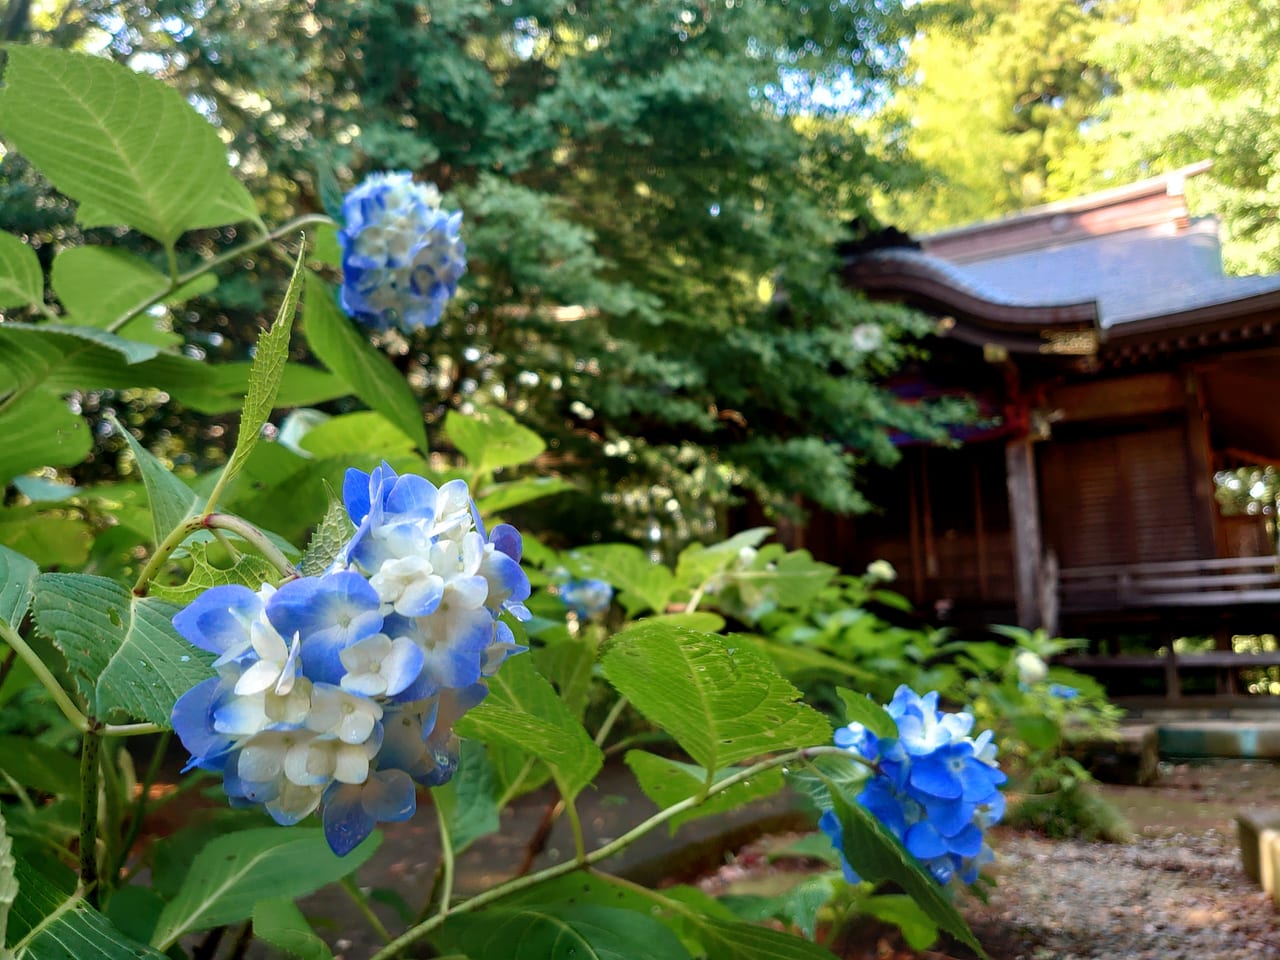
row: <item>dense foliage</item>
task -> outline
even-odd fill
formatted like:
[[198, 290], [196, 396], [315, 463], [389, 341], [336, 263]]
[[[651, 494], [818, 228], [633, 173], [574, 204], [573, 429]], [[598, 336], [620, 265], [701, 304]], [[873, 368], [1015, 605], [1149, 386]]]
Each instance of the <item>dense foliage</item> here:
[[1033, 0], [986, 0], [968, 5], [932, 0], [920, 5], [920, 27], [908, 46], [909, 81], [897, 89], [869, 127], [885, 139], [886, 155], [917, 166], [918, 188], [885, 192], [875, 206], [886, 217], [913, 231], [928, 231], [991, 218], [1040, 203], [1081, 195], [1205, 160], [1214, 166], [1188, 185], [1193, 212], [1223, 216], [1226, 266], [1237, 272], [1266, 272], [1280, 268], [1280, 242], [1275, 215], [1280, 198], [1275, 161], [1278, 75], [1274, 56], [1280, 12], [1274, 1], [1243, 3], [1221, 0]]
[[[840, 511], [865, 507], [855, 485], [859, 461], [893, 462], [890, 430], [938, 439], [940, 422], [963, 416], [961, 407], [904, 404], [874, 382], [908, 356], [921, 319], [893, 306], [867, 304], [841, 286], [836, 249], [852, 217], [867, 223], [866, 195], [894, 172], [870, 157], [864, 139], [845, 125], [795, 115], [811, 85], [829, 79], [875, 102], [895, 75], [906, 16], [895, 4], [742, 2], [700, 6], [676, 2], [502, 2], [216, 3], [163, 0], [157, 4], [86, 2], [31, 21], [32, 41], [92, 47], [166, 77], [214, 120], [238, 167], [275, 222], [299, 212], [336, 211], [336, 181], [354, 183], [369, 169], [405, 169], [441, 186], [449, 209], [465, 208], [471, 266], [460, 297], [437, 328], [386, 342], [425, 410], [429, 441], [442, 448], [446, 413], [479, 405], [499, 406], [549, 440], [539, 472], [572, 475], [588, 498], [561, 501], [586, 532], [611, 529], [680, 542], [712, 532], [726, 503], [749, 492], [772, 508], [792, 509], [798, 497]], [[254, 259], [252, 274], [227, 277], [175, 323], [176, 332], [211, 358], [234, 359], [263, 294], [284, 279], [270, 259]], [[5, 225], [19, 234], [71, 231], [69, 207], [53, 202], [21, 164], [4, 164], [5, 193]], [[207, 251], [218, 238], [197, 232], [182, 247]], [[167, 436], [191, 432], [181, 418], [162, 423]], [[855, 328], [882, 331], [869, 350]]]
[[[0, 684], [36, 689], [59, 712], [80, 760], [23, 728], [0, 751], [0, 952], [7, 958], [209, 956], [228, 925], [296, 957], [330, 956], [294, 900], [341, 880], [382, 942], [371, 956], [386, 960], [421, 942], [480, 960], [510, 956], [513, 945], [552, 960], [594, 954], [653, 960], [829, 956], [814, 940], [855, 907], [895, 916], [916, 943], [946, 932], [980, 950], [939, 878], [912, 851], [921, 818], [909, 837], [857, 798], [872, 761], [831, 739], [831, 721], [803, 702], [764, 648], [723, 633], [732, 617], [751, 624], [766, 610], [802, 611], [832, 580], [834, 568], [764, 541], [767, 529], [684, 549], [672, 569], [633, 544], [597, 544], [559, 553], [494, 516], [562, 493], [568, 484], [529, 471], [548, 443], [495, 404], [449, 410], [442, 425], [451, 455], [431, 451], [417, 395], [359, 322], [429, 327], [462, 271], [461, 215], [441, 209], [435, 188], [400, 175], [370, 178], [347, 194], [342, 223], [314, 213], [270, 229], [206, 119], [163, 81], [92, 55], [10, 45], [0, 97], [0, 134], [74, 204], [79, 225], [130, 244], [57, 242], [47, 274], [34, 246], [49, 239], [0, 233], [0, 363], [2, 371], [0, 476], [14, 487], [19, 549], [0, 545]], [[790, 781], [839, 823], [839, 857], [860, 881], [823, 879], [823, 895], [779, 930], [697, 892], [649, 890], [595, 868], [648, 832], [774, 794]], [[238, 428], [221, 467], [181, 480], [114, 416], [100, 420], [127, 444], [140, 483], [66, 484], [52, 467], [76, 467], [94, 447], [81, 410], [92, 391], [156, 390], [214, 414], [239, 409]], [[166, 328], [169, 306], [205, 292], [213, 270], [262, 250], [294, 261], [273, 322], [258, 334], [251, 364], [202, 363]], [[455, 857], [473, 841], [499, 829], [505, 804], [548, 783], [572, 829], [573, 856], [463, 898], [454, 889]], [[388, 932], [351, 876], [378, 848], [377, 822], [405, 820], [430, 796], [441, 849], [438, 884]], [[626, 750], [637, 786], [659, 809], [614, 839], [588, 845], [575, 800], [596, 778], [628, 712], [668, 744], [665, 753]], [[146, 823], [174, 732], [200, 771], [220, 773], [232, 810], [150, 837]], [[912, 750], [910, 723], [848, 692], [888, 755], [898, 737]], [[184, 270], [178, 252], [185, 234], [236, 226], [238, 246], [212, 248]], [[321, 368], [290, 361], [296, 317]], [[57, 555], [68, 520], [86, 543], [83, 554]], [[304, 404], [341, 399], [368, 409], [328, 416]], [[992, 787], [1001, 779], [981, 739], [970, 746]], [[150, 762], [137, 765], [127, 743], [155, 736]], [[939, 828], [961, 854], [974, 831], [950, 832], [955, 810]], [[891, 880], [908, 900], [883, 899], [875, 887]], [[971, 797], [990, 823], [999, 798]], [[161, 254], [162, 270], [126, 246]], [[329, 247], [311, 257], [311, 227]], [[190, 774], [171, 797], [206, 782]], [[296, 826], [319, 811], [323, 830]], [[321, 273], [341, 273], [343, 297]]]

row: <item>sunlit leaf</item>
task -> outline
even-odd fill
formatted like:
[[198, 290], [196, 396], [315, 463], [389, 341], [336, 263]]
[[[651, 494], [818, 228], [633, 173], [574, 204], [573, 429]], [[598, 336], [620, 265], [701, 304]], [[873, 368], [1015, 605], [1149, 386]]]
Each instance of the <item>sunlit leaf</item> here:
[[327, 284], [314, 273], [306, 272], [303, 315], [306, 339], [316, 356], [367, 405], [385, 416], [409, 437], [424, 454], [428, 448], [421, 408], [404, 378], [383, 353], [375, 349], [337, 305]]
[[[74, 246], [62, 250], [54, 260], [50, 277], [53, 289], [68, 315], [66, 322], [102, 328], [126, 315], [143, 304], [163, 296], [163, 303], [177, 303], [213, 289], [217, 279], [211, 272], [168, 295], [170, 278], [136, 255], [118, 248], [99, 246]], [[131, 328], [127, 325], [118, 332], [128, 339]]]
[[[660, 810], [699, 794], [706, 783], [705, 771], [698, 767], [638, 750], [630, 750], [625, 758], [645, 794]], [[682, 823], [708, 816], [722, 814], [756, 800], [771, 796], [783, 789], [785, 782], [780, 771], [775, 768], [713, 795], [697, 806], [673, 817], [669, 822], [669, 831], [673, 835]], [[720, 770], [713, 780], [719, 781], [740, 771], [733, 767]]]
[[[266, 423], [275, 404], [287, 362], [290, 338], [302, 285], [304, 255], [300, 252], [296, 261], [291, 279], [274, 323], [260, 335], [249, 377], [248, 387], [241, 413], [236, 443], [219, 483], [229, 483], [235, 479], [259, 440], [262, 427]], [[213, 509], [211, 504], [205, 510]]]
[[43, 303], [43, 272], [37, 256], [32, 248], [12, 234], [0, 232], [0, 309], [21, 306]]
[[80, 203], [78, 218], [85, 227], [128, 225], [170, 246], [187, 230], [235, 222], [257, 215], [252, 199], [230, 172], [225, 149], [214, 128], [175, 90], [156, 78], [105, 59], [46, 47], [15, 45], [8, 47], [4, 89], [0, 96], [0, 131], [63, 193]]
[[663, 612], [675, 586], [674, 578], [668, 569], [652, 559], [641, 548], [628, 544], [602, 544], [575, 549], [566, 555], [566, 561], [580, 577], [601, 579], [613, 586], [620, 594], [620, 599], [632, 615], [645, 609], [651, 609], [659, 614]]
[[546, 447], [540, 436], [518, 422], [509, 414], [497, 408], [482, 407], [469, 414], [451, 410], [446, 417], [445, 430], [450, 440], [466, 458], [471, 471], [487, 473], [502, 468], [527, 463], [539, 455]]
[[571, 798], [590, 782], [603, 763], [603, 755], [582, 725], [571, 713], [547, 680], [537, 673], [530, 657], [523, 655], [509, 659], [489, 682], [490, 694], [481, 705], [468, 713], [457, 723], [457, 730], [461, 735], [514, 746], [531, 754], [547, 764], [563, 792]]
[[240, 584], [256, 591], [264, 584], [277, 584], [281, 578], [280, 572], [269, 562], [253, 554], [241, 553], [226, 567], [215, 566], [209, 559], [208, 554], [212, 544], [206, 542], [193, 542], [187, 548], [192, 568], [190, 575], [184, 583], [171, 586], [153, 582], [149, 592], [152, 596], [178, 606], [185, 606], [206, 590], [219, 585]]
[[607, 677], [647, 717], [673, 736], [699, 765], [712, 772], [744, 759], [786, 749], [827, 742], [831, 726], [821, 714], [797, 701], [800, 693], [783, 679], [766, 657], [748, 645], [666, 624], [642, 622], [614, 637], [601, 660]]

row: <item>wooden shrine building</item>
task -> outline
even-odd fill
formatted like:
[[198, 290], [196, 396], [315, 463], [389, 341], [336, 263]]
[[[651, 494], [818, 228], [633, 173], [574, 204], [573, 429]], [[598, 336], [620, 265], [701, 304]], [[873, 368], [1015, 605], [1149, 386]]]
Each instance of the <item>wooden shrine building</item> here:
[[1264, 516], [1224, 516], [1215, 497], [1215, 471], [1280, 460], [1280, 276], [1224, 276], [1216, 218], [1191, 218], [1182, 189], [1186, 178], [1208, 168], [1203, 164], [1084, 198], [1042, 206], [1008, 218], [924, 237], [918, 244], [855, 253], [844, 263], [847, 282], [872, 297], [910, 303], [938, 318], [929, 361], [902, 378], [902, 396], [964, 393], [976, 399], [982, 419], [956, 449], [905, 442], [903, 462], [872, 480], [871, 498], [883, 511], [864, 517], [809, 524], [804, 545], [850, 569], [879, 557], [895, 564], [903, 593], [945, 622], [1038, 625], [1063, 634], [1101, 637], [1139, 628], [1162, 636], [1219, 635], [1225, 664], [1231, 633], [1280, 632], [1280, 573]]

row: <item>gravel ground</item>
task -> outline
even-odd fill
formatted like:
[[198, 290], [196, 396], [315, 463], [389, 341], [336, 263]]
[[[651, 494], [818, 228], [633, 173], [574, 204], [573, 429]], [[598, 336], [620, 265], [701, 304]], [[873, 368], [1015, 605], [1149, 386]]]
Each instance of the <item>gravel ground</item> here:
[[1102, 787], [1103, 792], [1135, 826], [1134, 842], [1125, 845], [1052, 841], [1029, 834], [998, 830], [993, 842], [999, 856], [995, 870], [999, 883], [987, 905], [975, 904], [966, 911], [976, 933], [997, 960], [1280, 960], [1280, 922], [1275, 904], [1242, 873], [1234, 823], [1235, 814], [1250, 807], [1280, 807], [1280, 764], [1219, 759], [1182, 765], [1162, 764], [1160, 780], [1151, 787]]
[[1235, 836], [1212, 828], [1203, 833], [1144, 836], [1127, 845], [1051, 841], [1025, 834], [1004, 833], [995, 840], [1000, 857], [999, 884], [988, 905], [978, 905], [966, 911], [978, 937], [997, 960], [1182, 960], [1267, 960], [1280, 957], [1280, 934], [1275, 905], [1241, 873]]

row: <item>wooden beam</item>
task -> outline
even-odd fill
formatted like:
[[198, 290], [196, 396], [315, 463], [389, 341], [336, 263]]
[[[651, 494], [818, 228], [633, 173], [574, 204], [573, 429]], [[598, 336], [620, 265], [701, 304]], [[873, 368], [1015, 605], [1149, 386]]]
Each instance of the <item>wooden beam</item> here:
[[1019, 625], [1030, 630], [1043, 625], [1043, 614], [1041, 599], [1042, 569], [1042, 546], [1034, 451], [1029, 435], [1009, 440], [1006, 445], [1006, 465], [1014, 567], [1015, 603]]

